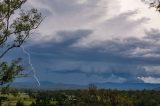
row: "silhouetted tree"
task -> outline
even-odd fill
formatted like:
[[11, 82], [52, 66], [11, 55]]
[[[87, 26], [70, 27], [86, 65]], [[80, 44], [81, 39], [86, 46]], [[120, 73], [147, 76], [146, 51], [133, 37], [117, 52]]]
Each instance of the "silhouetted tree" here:
[[149, 4], [150, 8], [151, 7], [157, 8], [155, 9], [160, 12], [160, 0], [141, 0], [147, 4]]

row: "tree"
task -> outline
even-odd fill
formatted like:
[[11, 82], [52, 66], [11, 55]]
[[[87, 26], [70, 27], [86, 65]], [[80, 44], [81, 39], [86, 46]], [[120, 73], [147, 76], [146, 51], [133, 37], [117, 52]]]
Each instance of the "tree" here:
[[0, 85], [3, 85], [13, 81], [15, 78], [21, 76], [24, 69], [21, 63], [20, 64], [21, 59], [16, 59], [11, 61], [4, 61], [4, 57], [7, 53], [15, 48], [21, 47], [21, 46], [31, 34], [33, 30], [38, 28], [38, 27], [42, 21], [42, 17], [40, 12], [38, 12], [38, 10], [33, 8], [28, 11], [26, 11], [20, 7], [24, 6], [22, 5], [28, 0], [0, 0]]
[[16, 104], [16, 106], [25, 106], [24, 102], [22, 100], [18, 100]]
[[142, 0], [144, 3], [145, 1], [145, 3], [150, 5], [150, 7], [152, 7], [156, 8], [157, 11], [160, 12], [160, 0]]

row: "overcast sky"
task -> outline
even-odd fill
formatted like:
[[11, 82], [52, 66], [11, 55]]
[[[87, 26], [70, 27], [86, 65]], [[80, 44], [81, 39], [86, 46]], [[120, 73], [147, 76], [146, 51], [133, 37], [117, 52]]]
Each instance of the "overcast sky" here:
[[[49, 81], [58, 83], [77, 84], [102, 83], [103, 82], [118, 82], [116, 83], [131, 82], [160, 83], [160, 20], [159, 22], [160, 14], [153, 8], [149, 8], [149, 6], [141, 2], [141, 0], [28, 0], [28, 1], [24, 8], [34, 7], [40, 10], [45, 18], [38, 30], [36, 30], [25, 45], [26, 50], [31, 54], [32, 62], [34, 66], [37, 71], [37, 75], [40, 81]], [[24, 60], [25, 65], [29, 71], [30, 69], [28, 64], [27, 66], [27, 57], [20, 48], [15, 55], [22, 56]], [[20, 81], [30, 81], [35, 80], [32, 78], [24, 78]]]

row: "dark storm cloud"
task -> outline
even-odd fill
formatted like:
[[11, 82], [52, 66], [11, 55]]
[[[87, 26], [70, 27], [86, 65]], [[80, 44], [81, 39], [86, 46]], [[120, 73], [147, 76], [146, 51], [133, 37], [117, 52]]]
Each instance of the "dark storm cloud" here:
[[[107, 78], [110, 76], [114, 75], [114, 76], [126, 79], [125, 81], [130, 82], [134, 82], [141, 81], [136, 78], [138, 77], [145, 76], [145, 77], [149, 76], [158, 77], [160, 76], [159, 74], [155, 74], [151, 71], [152, 72], [146, 72], [146, 70], [143, 66], [156, 66], [160, 65], [160, 57], [148, 57], [144, 55], [149, 54], [151, 53], [156, 55], [157, 51], [154, 53], [154, 49], [152, 50], [153, 47], [157, 47], [160, 46], [153, 43], [152, 44], [153, 39], [146, 37], [150, 35], [147, 35], [144, 39], [132, 38], [128, 38], [121, 40], [115, 39], [104, 42], [96, 46], [92, 47], [84, 48], [80, 48], [72, 46], [75, 43], [79, 40], [93, 33], [93, 31], [91, 30], [77, 30], [75, 31], [58, 31], [57, 34], [60, 37], [56, 40], [54, 39], [40, 45], [32, 45], [29, 50], [30, 54], [31, 53], [34, 64], [37, 70], [42, 74], [47, 72], [51, 75], [55, 73], [67, 74], [71, 74], [76, 73], [90, 75], [88, 76], [96, 75], [101, 76], [105, 78]], [[151, 49], [149, 52], [133, 54], [132, 53], [136, 48], [147, 49]], [[150, 40], [145, 40], [145, 39], [149, 39]]]
[[[114, 16], [107, 16], [108, 12], [112, 13], [116, 13], [120, 9], [119, 4], [116, 0], [111, 1], [103, 0], [88, 0], [84, 3], [79, 3], [79, 0], [33, 0], [29, 0], [27, 5], [29, 5], [39, 9], [46, 18], [43, 22], [39, 32], [36, 37], [32, 38], [30, 44], [26, 48], [31, 54], [33, 64], [38, 71], [37, 72], [40, 77], [40, 80], [53, 80], [59, 75], [63, 76], [69, 74], [70, 77], [76, 74], [76, 77], [81, 77], [81, 75], [86, 75], [90, 77], [97, 75], [104, 78], [103, 81], [112, 81], [121, 80], [118, 82], [138, 82], [141, 80], [137, 77], [146, 77], [150, 76], [159, 78], [160, 74], [155, 74], [153, 68], [156, 66], [160, 66], [160, 43], [158, 42], [160, 38], [158, 30], [146, 31], [146, 36], [141, 38], [135, 38], [143, 35], [138, 34], [144, 29], [140, 26], [148, 21], [148, 18], [131, 19], [134, 15], [138, 14], [137, 11], [129, 11], [125, 13], [117, 14]], [[115, 8], [111, 6], [109, 11], [107, 8], [110, 1], [112, 5], [113, 4], [117, 4]], [[18, 56], [22, 55], [27, 59], [24, 54], [20, 54], [20, 50]], [[83, 43], [89, 44], [84, 48]], [[38, 42], [31, 42], [34, 38]], [[94, 42], [90, 42], [90, 41], [95, 38]], [[146, 67], [151, 67], [147, 71]], [[107, 39], [112, 38], [109, 40]]]

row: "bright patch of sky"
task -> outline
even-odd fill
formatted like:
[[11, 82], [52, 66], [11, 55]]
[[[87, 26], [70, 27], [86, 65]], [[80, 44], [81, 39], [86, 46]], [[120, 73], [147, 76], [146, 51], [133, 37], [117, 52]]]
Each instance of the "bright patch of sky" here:
[[160, 23], [159, 19], [160, 15], [158, 11], [157, 12], [155, 8], [149, 8], [149, 5], [144, 4], [141, 0], [119, 0], [121, 3], [121, 10], [120, 8], [121, 12], [134, 11], [136, 11], [137, 9], [138, 13], [135, 18], [134, 16], [133, 19], [142, 18], [140, 17], [145, 17], [150, 19], [149, 22], [146, 23], [145, 26], [147, 29], [153, 28], [158, 29], [160, 29]]

